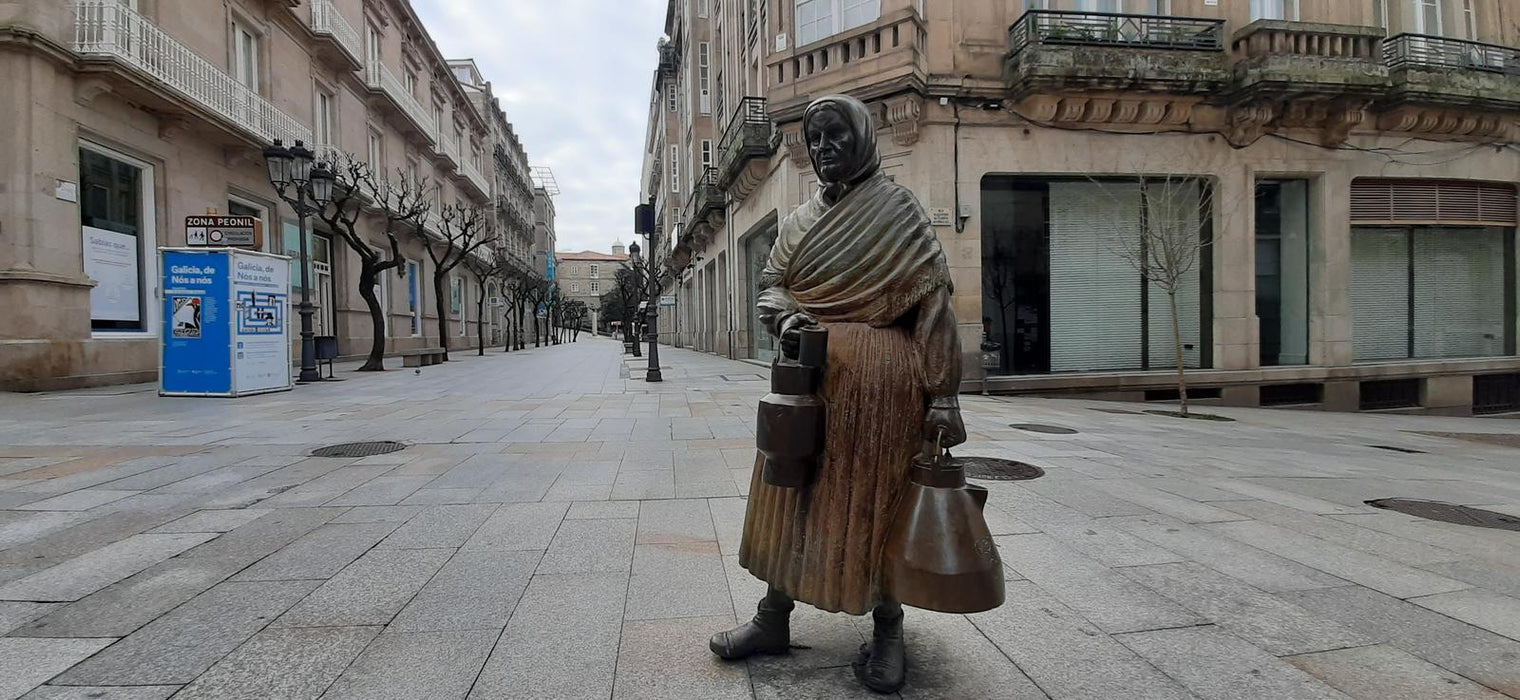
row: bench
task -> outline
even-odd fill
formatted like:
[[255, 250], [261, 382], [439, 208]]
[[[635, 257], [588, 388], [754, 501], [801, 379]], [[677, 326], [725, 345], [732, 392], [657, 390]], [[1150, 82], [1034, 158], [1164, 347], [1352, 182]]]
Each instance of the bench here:
[[404, 367], [418, 367], [429, 366], [441, 363], [444, 359], [444, 350], [440, 348], [425, 348], [421, 349], [409, 350], [400, 353]]

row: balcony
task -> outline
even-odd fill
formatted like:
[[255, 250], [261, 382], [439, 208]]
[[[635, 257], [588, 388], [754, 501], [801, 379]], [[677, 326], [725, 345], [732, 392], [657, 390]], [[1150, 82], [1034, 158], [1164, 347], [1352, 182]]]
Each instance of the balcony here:
[[693, 182], [692, 193], [686, 208], [684, 219], [687, 223], [683, 233], [697, 239], [696, 247], [700, 248], [705, 245], [708, 236], [722, 226], [726, 215], [724, 193], [723, 189], [719, 186], [716, 168], [707, 167], [699, 177]]
[[1391, 86], [1387, 101], [1394, 105], [1411, 103], [1444, 107], [1463, 107], [1496, 110], [1520, 110], [1520, 49], [1441, 37], [1409, 34], [1400, 34], [1384, 40], [1383, 57], [1390, 74]]
[[799, 120], [807, 104], [816, 97], [828, 94], [848, 94], [867, 101], [910, 90], [922, 91], [928, 79], [926, 24], [915, 8], [907, 8], [885, 15], [876, 21], [792, 50], [773, 53], [767, 60], [769, 113], [779, 124]]
[[659, 73], [663, 76], [672, 76], [676, 73], [679, 63], [679, 58], [678, 47], [672, 43], [663, 43], [658, 48], [659, 57], [658, 64]]
[[404, 117], [407, 123], [418, 136], [429, 143], [436, 143], [438, 136], [435, 130], [435, 122], [427, 109], [423, 107], [383, 62], [377, 60], [370, 62], [366, 72], [366, 85], [371, 91], [383, 94], [392, 108]]
[[1069, 90], [1100, 91], [1135, 90], [1201, 95], [1215, 92], [1227, 83], [1230, 73], [1224, 50], [1224, 20], [1137, 14], [1029, 10], [1008, 31], [1009, 51], [1005, 59], [1004, 81], [1016, 99], [1038, 92]]
[[729, 121], [719, 143], [717, 166], [719, 187], [732, 192], [741, 199], [753, 191], [764, 177], [769, 157], [774, 151], [773, 126], [766, 112], [766, 99], [759, 97], [744, 97]]
[[364, 67], [362, 43], [359, 33], [355, 29], [341, 14], [331, 0], [310, 0], [310, 25], [313, 33], [318, 36], [327, 39], [329, 43], [325, 51], [330, 57], [339, 59], [349, 64], [351, 70], [357, 71]]
[[476, 190], [480, 198], [489, 200], [491, 193], [491, 189], [488, 179], [468, 160], [462, 160], [458, 172], [464, 176], [464, 181]]
[[1381, 96], [1387, 86], [1389, 72], [1379, 49], [1385, 32], [1380, 28], [1271, 20], [1259, 20], [1244, 27], [1233, 36], [1232, 47], [1236, 58], [1234, 92], [1237, 101], [1248, 101], [1262, 97], [1297, 97], [1305, 94], [1341, 98]]
[[310, 129], [207, 60], [190, 50], [145, 18], [116, 0], [76, 0], [76, 32], [74, 49], [83, 59], [84, 71], [103, 73], [113, 89], [155, 111], [170, 115], [186, 112], [195, 116], [195, 122], [210, 122], [220, 131], [234, 135], [238, 141], [263, 146], [278, 138], [286, 143], [313, 140]]

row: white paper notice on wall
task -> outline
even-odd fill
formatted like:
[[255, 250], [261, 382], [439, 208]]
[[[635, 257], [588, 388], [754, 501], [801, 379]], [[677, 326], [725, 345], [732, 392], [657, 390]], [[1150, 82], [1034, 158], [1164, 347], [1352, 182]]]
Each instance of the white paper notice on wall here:
[[786, 50], [788, 35], [785, 32], [777, 34], [775, 41], [775, 50], [778, 51]]
[[928, 213], [932, 226], [950, 226], [954, 224], [951, 208], [938, 207], [936, 208], [929, 208]]
[[78, 194], [77, 183], [63, 180], [56, 180], [55, 191], [55, 198], [67, 202], [78, 202]]
[[1205, 6], [1218, 6], [1220, 0], [1205, 0], [1204, 3]]

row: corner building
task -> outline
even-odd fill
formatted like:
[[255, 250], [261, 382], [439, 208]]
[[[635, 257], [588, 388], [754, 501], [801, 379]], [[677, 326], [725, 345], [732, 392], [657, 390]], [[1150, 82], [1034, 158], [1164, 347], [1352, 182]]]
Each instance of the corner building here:
[[[393, 180], [402, 174], [433, 189], [434, 207], [460, 202], [490, 210], [499, 236], [494, 246], [530, 267], [537, 220], [527, 155], [473, 61], [446, 61], [407, 0], [313, 0], [190, 2], [167, 0], [24, 0], [0, 5], [0, 90], [11, 97], [0, 140], [7, 166], [0, 176], [0, 324], [0, 390], [35, 390], [156, 380], [158, 364], [157, 248], [185, 245], [184, 217], [213, 211], [261, 219], [264, 251], [298, 256], [300, 235], [295, 214], [274, 195], [261, 151], [275, 140], [306, 143], [322, 160], [348, 153]], [[342, 239], [313, 219], [307, 221], [315, 333], [337, 337], [340, 356], [363, 356], [373, 340], [368, 310], [358, 293], [359, 260]], [[378, 291], [386, 315], [388, 352], [438, 345], [432, 267], [419, 236], [439, 236], [437, 218], [399, 236], [406, 277], [386, 273]], [[497, 335], [501, 320], [476, 312], [481, 280], [461, 265], [447, 284], [450, 347], [471, 347], [481, 322]], [[378, 211], [362, 216], [359, 229], [370, 243], [387, 252]]]
[[[952, 268], [968, 389], [1097, 397], [1137, 400], [1174, 399], [1175, 358], [1168, 295], [1127, 263], [1119, 251], [1160, 220], [1187, 229], [1200, 255], [1177, 289], [1179, 324], [1193, 398], [1235, 405], [1306, 405], [1336, 410], [1415, 409], [1456, 414], [1520, 411], [1520, 360], [1516, 356], [1516, 182], [1520, 177], [1520, 10], [1505, 0], [1026, 0], [1018, 2], [979, 0], [674, 0], [654, 71], [642, 201], [655, 201], [662, 236], [671, 241], [668, 285], [679, 297], [676, 314], [661, 317], [661, 336], [676, 344], [737, 358], [772, 359], [776, 350], [752, 314], [756, 280], [781, 220], [816, 189], [800, 129], [808, 102], [829, 93], [853, 94], [873, 108], [885, 173], [914, 191], [932, 218]], [[1000, 345], [989, 370], [980, 369], [983, 337]]]

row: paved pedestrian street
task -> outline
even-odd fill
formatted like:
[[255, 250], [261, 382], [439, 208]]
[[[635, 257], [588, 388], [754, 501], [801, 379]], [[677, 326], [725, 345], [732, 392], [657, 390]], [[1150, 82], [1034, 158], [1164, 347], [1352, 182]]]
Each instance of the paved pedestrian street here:
[[[647, 385], [616, 342], [585, 338], [573, 344], [482, 357], [460, 354], [447, 365], [366, 375], [338, 370], [341, 381], [244, 399], [161, 399], [146, 385], [0, 398], [0, 697], [33, 700], [208, 698], [866, 698], [848, 668], [870, 622], [800, 606], [793, 619], [794, 653], [731, 664], [712, 658], [707, 636], [750, 616], [764, 587], [738, 566], [737, 552], [752, 462], [755, 401], [766, 392], [765, 367], [662, 347], [665, 383]], [[1214, 408], [1237, 422], [1189, 421], [1138, 412], [1147, 407], [1077, 400], [963, 397], [972, 441], [958, 453], [1024, 460], [1048, 472], [1036, 481], [992, 481], [987, 515], [1007, 567], [1007, 604], [970, 616], [908, 611], [909, 679], [901, 698], [1348, 698], [1414, 700], [1520, 697], [1520, 532], [1438, 523], [1363, 505], [1366, 499], [1411, 496], [1520, 514], [1520, 451], [1500, 438], [1463, 439], [1463, 434], [1520, 434], [1517, 421]], [[406, 442], [403, 451], [362, 458], [309, 457], [315, 447], [374, 439]], [[1056, 424], [1079, 432], [1052, 435], [1013, 428], [1014, 423]]]

